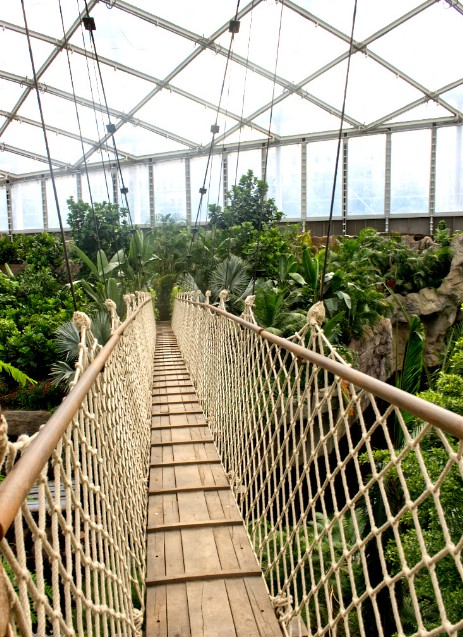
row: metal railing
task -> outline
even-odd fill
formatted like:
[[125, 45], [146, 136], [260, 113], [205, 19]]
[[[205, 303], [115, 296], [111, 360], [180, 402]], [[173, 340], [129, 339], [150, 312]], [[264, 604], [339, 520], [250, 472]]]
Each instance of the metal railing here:
[[76, 313], [74, 321], [82, 334], [73, 389], [39, 432], [32, 437], [22, 436], [14, 442], [8, 439], [6, 423], [2, 415], [0, 422], [0, 561], [0, 636], [19, 634], [28, 636], [63, 635], [141, 635], [144, 614], [145, 582], [145, 539], [153, 358], [155, 341], [155, 326], [151, 297], [144, 292], [125, 297], [128, 318], [121, 325], [112, 302], [107, 302], [112, 318], [112, 336], [104, 347], [100, 346], [90, 331], [90, 322], [86, 314]]
[[251, 296], [241, 319], [225, 312], [223, 301], [218, 308], [199, 302], [199, 293], [180, 294], [174, 306], [173, 327], [240, 507], [285, 635], [373, 636], [458, 634], [463, 628], [463, 465], [462, 456], [463, 418], [350, 368], [326, 339], [317, 319], [318, 305], [309, 313], [306, 327], [289, 340], [274, 336], [255, 324]]

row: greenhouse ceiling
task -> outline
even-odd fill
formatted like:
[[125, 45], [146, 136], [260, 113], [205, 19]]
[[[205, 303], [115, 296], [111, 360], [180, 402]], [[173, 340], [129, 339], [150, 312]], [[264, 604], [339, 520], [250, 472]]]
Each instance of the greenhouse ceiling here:
[[349, 136], [460, 124], [463, 116], [463, 4], [453, 0], [389, 0], [385, 2], [358, 0], [354, 19], [354, 0], [254, 0], [246, 3], [234, 0], [131, 0], [22, 0], [2, 1], [0, 23], [0, 178], [10, 180], [48, 173], [48, 160], [28, 40], [28, 34], [53, 169], [59, 174], [73, 173], [108, 160], [135, 163], [164, 158], [193, 156], [226, 150], [293, 143], [337, 137], [340, 126], [347, 67], [351, 53], [343, 132]]

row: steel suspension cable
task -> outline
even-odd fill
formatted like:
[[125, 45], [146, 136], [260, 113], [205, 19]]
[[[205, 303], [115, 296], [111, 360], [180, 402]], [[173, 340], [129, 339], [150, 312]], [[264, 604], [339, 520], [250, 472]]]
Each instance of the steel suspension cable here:
[[335, 194], [338, 171], [341, 145], [346, 103], [349, 74], [353, 48], [355, 21], [356, 23], [357, 4], [357, 0], [354, 0], [354, 6], [349, 44], [349, 52], [347, 62], [347, 66], [344, 89], [340, 126], [338, 135], [335, 168], [331, 194], [330, 209], [325, 250], [322, 274], [320, 281], [319, 296], [320, 300], [323, 300], [324, 288], [324, 284], [328, 260], [329, 250], [329, 244], [331, 233], [331, 227], [333, 215]]
[[[281, 37], [283, 10], [284, 5], [282, 0], [281, 1], [281, 7], [278, 34], [275, 60], [273, 80], [272, 96], [269, 119], [269, 125], [266, 144], [263, 176], [263, 180], [266, 185], [268, 158], [271, 133], [271, 128], [273, 117], [273, 113], [275, 96], [276, 84], [277, 70]], [[254, 294], [255, 290], [255, 284], [260, 258], [261, 239], [264, 199], [265, 193], [262, 191], [260, 198], [260, 207], [258, 233], [254, 265], [252, 294]]]
[[[114, 134], [115, 132], [115, 127], [111, 122], [111, 118], [104, 83], [102, 75], [100, 62], [93, 33], [94, 28], [90, 26], [89, 31], [91, 41], [94, 55], [100, 80], [104, 103], [109, 123], [107, 130], [111, 137], [115, 154], [118, 171], [122, 186], [121, 193], [124, 197], [128, 214], [129, 220], [132, 230], [134, 229], [133, 221], [127, 196], [128, 190], [125, 185], [124, 179], [120, 162], [119, 154]], [[90, 19], [87, 0], [84, 0], [88, 18]]]
[[[218, 124], [218, 119], [220, 111], [229, 64], [234, 40], [235, 32], [231, 29], [231, 35], [222, 82], [218, 106], [217, 106], [215, 122], [211, 128], [212, 135], [203, 182], [202, 186], [200, 189], [200, 200], [198, 206], [196, 217], [191, 237], [189, 251], [187, 257], [191, 256], [191, 252], [196, 230], [199, 222], [200, 213], [202, 208], [203, 198], [207, 191], [206, 187], [206, 183], [213, 150], [215, 137], [219, 129]], [[236, 8], [234, 21], [237, 22], [240, 0], [237, 0], [237, 4]]]
[[73, 302], [74, 310], [77, 311], [77, 305], [74, 287], [66, 244], [63, 224], [56, 183], [49, 145], [39, 88], [38, 85], [37, 76], [32, 48], [30, 34], [26, 14], [24, 0], [21, 0], [21, 4], [27, 40], [33, 75], [33, 81], [36, 92], [46, 150], [49, 168], [52, 184], [54, 196], [59, 222], [66, 267]]
[[[101, 243], [98, 223], [96, 217], [90, 180], [87, 160], [85, 156], [85, 150], [83, 140], [81, 122], [76, 97], [74, 80], [68, 47], [64, 22], [61, 0], [58, 0], [60, 16], [62, 26], [63, 34], [64, 47], [66, 51], [67, 60], [70, 79], [78, 129], [84, 163], [84, 167], [86, 176], [94, 225], [98, 248], [101, 252]], [[106, 289], [106, 278], [103, 270], [103, 280]]]

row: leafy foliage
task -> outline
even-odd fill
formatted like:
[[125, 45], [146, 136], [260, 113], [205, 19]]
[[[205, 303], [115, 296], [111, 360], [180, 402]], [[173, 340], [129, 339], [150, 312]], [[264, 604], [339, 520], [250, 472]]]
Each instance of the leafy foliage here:
[[92, 260], [96, 259], [97, 252], [102, 249], [108, 254], [113, 254], [120, 250], [127, 250], [129, 245], [131, 230], [127, 220], [128, 212], [126, 208], [119, 208], [118, 204], [114, 204], [106, 202], [94, 203], [93, 210], [91, 205], [80, 200], [75, 202], [72, 197], [67, 200], [69, 211], [67, 219], [75, 244]]
[[211, 226], [224, 229], [240, 225], [245, 222], [251, 223], [254, 228], [258, 228], [276, 223], [282, 218], [283, 213], [279, 212], [273, 199], [266, 199], [266, 194], [268, 190], [268, 186], [265, 181], [257, 179], [252, 170], [249, 170], [232, 189], [227, 195], [231, 203], [223, 209], [219, 206], [214, 204], [209, 206], [209, 218]]

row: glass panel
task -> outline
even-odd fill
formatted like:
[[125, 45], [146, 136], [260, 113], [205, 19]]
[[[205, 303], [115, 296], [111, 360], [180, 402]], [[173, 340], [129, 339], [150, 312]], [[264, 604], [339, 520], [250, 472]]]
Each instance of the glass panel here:
[[[311, 143], [307, 145], [307, 212], [309, 217], [329, 217], [335, 168], [337, 148], [337, 141], [328, 141]], [[341, 197], [342, 193], [342, 158], [340, 156], [335, 192], [333, 215], [338, 216], [342, 214], [342, 201]]]
[[[402, 106], [422, 97], [423, 94], [363, 54], [357, 53], [351, 59], [346, 105], [346, 116], [354, 119], [365, 124], [377, 120]], [[344, 61], [304, 86], [307, 91], [340, 111], [342, 106], [347, 66], [347, 61]]]
[[0, 79], [0, 103], [3, 110], [8, 111], [12, 111], [14, 106], [23, 92], [25, 90], [20, 85], [6, 80]]
[[185, 150], [185, 146], [178, 143], [172, 140], [152, 132], [141, 126], [135, 126], [130, 124], [126, 124], [119, 129], [115, 135], [117, 147], [119, 151], [125, 151], [134, 155], [153, 155], [157, 153], [170, 152], [178, 150]]
[[[117, 3], [110, 12], [100, 3], [91, 11], [95, 19], [97, 28], [95, 35], [95, 40], [99, 56], [112, 59], [126, 66], [155, 77], [161, 79], [178, 66], [193, 50], [194, 45], [191, 41], [119, 9]], [[81, 36], [76, 36], [75, 43], [82, 47]], [[165, 16], [165, 8], [160, 7], [160, 15]], [[188, 17], [193, 13], [190, 6], [188, 10]], [[154, 7], [152, 5], [149, 11], [153, 12]], [[91, 48], [87, 42], [87, 49]]]
[[[212, 136], [210, 129], [216, 118], [216, 112], [190, 100], [164, 89], [152, 99], [137, 113], [136, 117], [149, 122], [151, 121], [158, 127], [171, 133], [178, 135], [194, 145], [204, 145], [210, 143]], [[231, 128], [235, 122], [227, 117], [227, 129]]]
[[228, 136], [226, 138], [224, 143], [228, 144], [235, 143], [242, 143], [248, 141], [254, 141], [263, 139], [264, 135], [261, 131], [255, 128], [248, 126], [244, 126], [239, 129]]
[[172, 215], [176, 218], [185, 219], [186, 215], [186, 196], [185, 173], [185, 165], [183, 161], [167, 161], [153, 163], [154, 188], [155, 192], [155, 206], [156, 220], [162, 215]]
[[7, 188], [0, 186], [0, 232], [8, 232], [8, 217], [7, 204], [6, 189]]
[[[123, 168], [122, 173], [125, 187], [128, 188], [127, 198], [133, 225], [150, 225], [149, 192], [149, 165], [140, 165], [138, 166], [128, 166]], [[124, 195], [122, 193], [118, 196], [121, 207], [126, 207], [126, 203]], [[119, 177], [119, 189], [123, 186]]]
[[351, 138], [348, 143], [348, 214], [366, 216], [377, 214], [384, 214], [385, 161], [386, 137], [382, 135], [365, 137]]
[[442, 98], [452, 106], [462, 112], [463, 112], [463, 84], [461, 84], [450, 91], [442, 94]]
[[[277, 75], [286, 78], [292, 82], [297, 83], [342, 53], [346, 47], [342, 41], [286, 7], [284, 7], [281, 22], [281, 32], [278, 53]], [[260, 3], [256, 8], [241, 21], [239, 37], [235, 37], [233, 48], [234, 52], [274, 73], [281, 11], [280, 3]], [[228, 47], [225, 34], [218, 41], [223, 46]]]
[[88, 172], [88, 179], [86, 173], [81, 174], [82, 194], [82, 200], [85, 202], [90, 203], [89, 182], [92, 199], [94, 203], [113, 201], [112, 184], [112, 178], [109, 171], [101, 171], [93, 170]]
[[[228, 65], [221, 104], [222, 108], [240, 116], [242, 111], [248, 115], [256, 110], [261, 105], [271, 101], [273, 89], [273, 82], [237, 63], [230, 61]], [[226, 63], [226, 56], [212, 53], [211, 51], [204, 51], [178, 75], [174, 79], [173, 83], [180, 88], [198, 96], [215, 105], [219, 104]], [[278, 84], [275, 88], [275, 96], [281, 95], [283, 88]]]
[[397, 133], [392, 136], [391, 169], [391, 213], [419, 213], [428, 212], [429, 202], [429, 188], [431, 145], [431, 136], [430, 131], [415, 131], [403, 133]]
[[10, 152], [6, 151], [0, 152], [0, 169], [14, 174], [19, 174], [28, 172], [43, 171], [49, 170], [47, 162], [43, 162], [29, 158], [23, 157], [15, 153]]
[[[363, 40], [384, 26], [392, 22], [420, 4], [420, 0], [389, 0], [381, 5], [381, 11], [371, 5], [371, 0], [359, 0], [358, 4], [354, 36], [357, 41]], [[337, 28], [346, 34], [350, 35], [352, 24], [354, 2], [343, 0], [297, 0], [296, 3]]]
[[[0, 68], [6, 69], [11, 73], [24, 77], [31, 77], [33, 76], [29, 50], [27, 40], [24, 34], [14, 32], [8, 29], [0, 29]], [[35, 38], [31, 38], [31, 43], [33, 52], [35, 67], [38, 70], [53, 50], [53, 46]], [[4, 18], [2, 5], [2, 19]], [[14, 55], [11, 54], [14, 50]], [[21, 24], [23, 27], [23, 20]]]
[[235, 15], [236, 9], [236, 0], [222, 0], [218, 2], [215, 0], [201, 0], [200, 10], [192, 10], [191, 0], [175, 0], [175, 2], [167, 2], [164, 0], [137, 0], [131, 3], [144, 10], [160, 16], [170, 21], [180, 25], [199, 34], [209, 35], [220, 25], [225, 24]]
[[[41, 96], [42, 107], [45, 119], [50, 124], [79, 136], [79, 129], [74, 101], [61, 98], [48, 93], [43, 93]], [[87, 107], [78, 104], [78, 110], [81, 132], [83, 137], [91, 140], [96, 143], [100, 137], [106, 133], [104, 121], [108, 119], [106, 116]], [[25, 101], [19, 110], [19, 114], [24, 117], [40, 122], [40, 115], [36, 96], [33, 92]], [[59, 112], [59, 121], [55, 116]]]
[[275, 199], [275, 202], [279, 210], [283, 211], [286, 217], [293, 218], [301, 218], [301, 148], [298, 144], [290, 146], [278, 146], [269, 150], [267, 166], [267, 182], [269, 186], [268, 196]]
[[203, 186], [207, 162], [207, 157], [201, 157], [190, 160], [191, 188], [192, 223], [207, 221], [208, 215], [208, 204], [217, 204], [222, 206], [223, 202], [222, 193], [223, 189], [222, 170], [222, 160], [221, 156], [217, 155], [211, 157], [211, 161], [206, 179], [206, 186], [207, 192], [202, 198], [202, 203], [199, 189]]
[[262, 173], [262, 155], [260, 150], [254, 150], [252, 151], [242, 151], [239, 153], [230, 153], [228, 157], [228, 190], [231, 191], [231, 187], [239, 182], [242, 175], [246, 174], [248, 170], [252, 170], [255, 176], [259, 179], [261, 179]]
[[41, 181], [31, 181], [12, 185], [11, 190], [12, 213], [13, 219], [13, 230], [43, 229], [43, 215], [42, 204]]
[[[67, 201], [71, 196], [76, 200], [77, 198], [77, 189], [76, 176], [66, 176], [55, 179], [56, 186], [60, 211], [63, 224], [63, 227], [69, 227], [67, 221], [68, 210]], [[49, 178], [46, 182], [46, 188], [48, 219], [48, 228], [51, 230], [59, 229], [59, 222], [54, 193], [52, 182]]]
[[[150, 91], [155, 88], [154, 84], [133, 76], [109, 66], [102, 64], [100, 65], [106, 97], [109, 107], [122, 112], [128, 112]], [[96, 63], [93, 59], [86, 58], [78, 53], [74, 53], [70, 57], [72, 74], [76, 95], [100, 104], [104, 104], [104, 98], [101, 87], [101, 83]], [[42, 79], [44, 83], [61, 89], [72, 95], [72, 89], [67, 58], [65, 52], [61, 52], [51, 66], [44, 74]], [[86, 41], [86, 49], [91, 49]], [[82, 47], [82, 40], [78, 44]]]
[[[25, 3], [27, 21], [30, 30], [44, 33], [58, 38], [62, 38], [62, 27], [60, 14], [58, 4], [43, 1], [39, 2], [30, 1]], [[24, 21], [21, 7], [21, 3], [11, 2], [4, 2], [2, 5], [2, 19], [24, 27]], [[65, 28], [68, 29], [76, 17], [76, 7], [75, 3], [61, 2]]]
[[461, 126], [456, 127], [442, 128], [437, 131], [437, 150], [436, 157], [437, 161], [436, 178], [436, 212], [451, 212], [463, 210], [463, 130]]
[[[272, 131], [279, 135], [303, 135], [306, 133], [322, 131], [335, 130], [339, 128], [340, 122], [339, 118], [330, 114], [326, 111], [311, 103], [309, 101], [293, 95], [285, 99], [274, 106], [272, 118]], [[269, 123], [270, 111], [268, 110], [256, 119], [256, 123], [267, 129]]]
[[391, 122], [403, 122], [421, 120], [432, 120], [443, 117], [453, 117], [453, 113], [450, 111], [439, 105], [434, 102], [429, 102], [409, 110], [396, 117], [389, 120]]
[[461, 69], [451, 61], [460, 60], [463, 52], [461, 35], [463, 27], [463, 17], [457, 11], [453, 10], [445, 3], [434, 3], [434, 4], [386, 34], [371, 45], [372, 51], [384, 57], [402, 71], [412, 77], [428, 89], [436, 90], [457, 79], [461, 76]]

